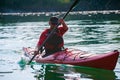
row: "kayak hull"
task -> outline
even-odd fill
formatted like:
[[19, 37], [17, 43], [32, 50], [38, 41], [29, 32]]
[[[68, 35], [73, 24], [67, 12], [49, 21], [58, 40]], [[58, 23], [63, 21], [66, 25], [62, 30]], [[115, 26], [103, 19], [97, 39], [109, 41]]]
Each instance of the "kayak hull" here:
[[[65, 50], [58, 52], [44, 58], [43, 57], [42, 59], [40, 54], [36, 55], [36, 58], [35, 56], [34, 61], [38, 62], [39, 63], [50, 63], [63, 64], [67, 64], [79, 66], [83, 66], [97, 68], [109, 70], [113, 70], [115, 67], [119, 56], [119, 52], [117, 50], [103, 54], [97, 54], [87, 53], [87, 52], [76, 49], [65, 49]], [[23, 48], [24, 54], [24, 55], [30, 59], [32, 58], [34, 54], [33, 55], [34, 49], [30, 48]]]

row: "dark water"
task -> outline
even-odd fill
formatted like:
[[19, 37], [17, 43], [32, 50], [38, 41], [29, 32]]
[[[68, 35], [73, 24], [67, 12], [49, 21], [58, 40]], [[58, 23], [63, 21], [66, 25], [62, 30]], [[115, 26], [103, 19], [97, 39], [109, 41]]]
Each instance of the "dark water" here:
[[[48, 22], [46, 21], [38, 21], [40, 22], [35, 21], [31, 22], [28, 21], [18, 22], [17, 21], [12, 23], [6, 22], [0, 22], [0, 80], [120, 80], [120, 60], [118, 60], [116, 67], [114, 71], [110, 71], [97, 69], [84, 67], [76, 66], [63, 65], [49, 64], [38, 64], [34, 63], [33, 65], [24, 67], [24, 61], [21, 61], [22, 49], [22, 47], [35, 47], [39, 37], [39, 35], [45, 28], [49, 27]], [[68, 32], [66, 33], [64, 37], [65, 41], [65, 47], [72, 48], [80, 49], [91, 53], [95, 53], [100, 54], [111, 51], [116, 49], [120, 51], [120, 21], [119, 19], [101, 20], [94, 20], [90, 19], [82, 20], [76, 18], [76, 21], [75, 19], [67, 20], [66, 23], [68, 24], [69, 28]]]

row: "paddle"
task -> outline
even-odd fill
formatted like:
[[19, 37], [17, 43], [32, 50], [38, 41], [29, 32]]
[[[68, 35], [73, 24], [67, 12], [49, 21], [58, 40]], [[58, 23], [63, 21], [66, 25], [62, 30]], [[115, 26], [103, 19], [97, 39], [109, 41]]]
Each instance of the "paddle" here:
[[[39, 48], [38, 50], [39, 50], [43, 47], [46, 42], [54, 32], [56, 30], [60, 23], [59, 22], [56, 26], [55, 28], [54, 26], [54, 28], [51, 32], [46, 39]], [[79, 1], [80, 0], [75, 0], [75, 1], [71, 6], [67, 12], [63, 17], [64, 20], [68, 14], [75, 6]], [[30, 64], [37, 54], [35, 54], [28, 63], [28, 66]]]

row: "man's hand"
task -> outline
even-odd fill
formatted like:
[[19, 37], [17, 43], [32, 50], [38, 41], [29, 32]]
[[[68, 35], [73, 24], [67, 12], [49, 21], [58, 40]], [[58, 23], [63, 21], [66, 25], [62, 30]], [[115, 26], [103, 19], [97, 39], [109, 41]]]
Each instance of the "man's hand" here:
[[66, 23], [64, 21], [61, 17], [59, 20], [59, 23], [64, 24]]
[[37, 47], [36, 47], [34, 52], [34, 56], [35, 55], [39, 54], [39, 51]]
[[59, 23], [61, 23], [64, 29], [64, 30], [68, 30], [68, 27], [65, 22], [61, 17], [59, 20]]

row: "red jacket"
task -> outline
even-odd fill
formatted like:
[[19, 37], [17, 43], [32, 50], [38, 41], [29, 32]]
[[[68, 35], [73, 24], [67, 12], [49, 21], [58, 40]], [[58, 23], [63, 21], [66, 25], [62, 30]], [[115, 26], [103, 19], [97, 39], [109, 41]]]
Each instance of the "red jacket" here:
[[[43, 31], [41, 35], [37, 44], [37, 46], [41, 46], [41, 45], [45, 40], [46, 39], [48, 34], [49, 34], [50, 29], [47, 29]], [[68, 29], [66, 30], [62, 27], [58, 27], [58, 31], [59, 31], [58, 35], [62, 37], [64, 34]], [[61, 44], [57, 47], [63, 47], [64, 46], [64, 42], [63, 40], [62, 44]], [[52, 45], [47, 45], [47, 48], [52, 49]]]

